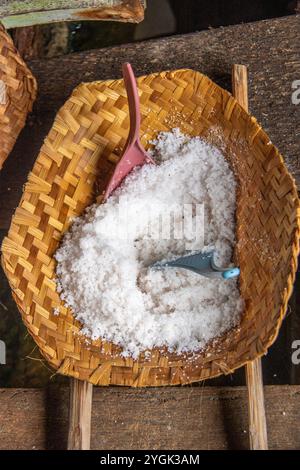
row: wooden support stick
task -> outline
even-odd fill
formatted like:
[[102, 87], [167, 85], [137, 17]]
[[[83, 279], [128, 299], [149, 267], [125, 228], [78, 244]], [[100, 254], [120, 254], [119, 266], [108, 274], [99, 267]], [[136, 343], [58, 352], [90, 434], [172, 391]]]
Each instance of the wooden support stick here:
[[85, 381], [81, 381], [73, 378], [70, 381], [70, 405], [68, 445], [68, 450], [89, 450], [90, 448], [91, 422], [92, 396], [93, 385]]
[[241, 106], [248, 112], [248, 80], [247, 67], [243, 65], [234, 64], [232, 68], [232, 87], [233, 95]]
[[[264, 397], [262, 371], [261, 359], [260, 358], [246, 364], [246, 379], [248, 395], [248, 411], [250, 448], [253, 450], [268, 450], [266, 419], [264, 403]], [[247, 66], [234, 64], [232, 70], [232, 82], [233, 94], [242, 107], [248, 112], [248, 89]]]
[[248, 408], [249, 432], [250, 448], [253, 450], [267, 450], [268, 448], [267, 431], [265, 409], [262, 371], [261, 359], [259, 358], [246, 364], [246, 379], [248, 395]]

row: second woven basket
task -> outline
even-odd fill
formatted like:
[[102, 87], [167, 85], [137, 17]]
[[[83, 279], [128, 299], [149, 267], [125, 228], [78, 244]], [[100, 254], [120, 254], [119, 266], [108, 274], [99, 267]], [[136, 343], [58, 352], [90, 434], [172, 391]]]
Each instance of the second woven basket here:
[[[136, 360], [121, 357], [118, 346], [106, 342], [96, 341], [88, 345], [79, 334], [81, 326], [62, 303], [56, 290], [54, 253], [73, 217], [79, 215], [105, 187], [126, 141], [129, 124], [126, 94], [122, 79], [82, 84], [74, 92], [59, 112], [36, 161], [2, 247], [2, 263], [24, 322], [50, 364], [61, 373], [102, 385], [112, 384], [138, 386], [184, 384], [231, 372], [247, 362], [265, 353], [276, 338], [285, 312], [295, 276], [299, 237], [299, 203], [295, 185], [278, 151], [253, 117], [246, 113], [232, 96], [205, 76], [192, 70], [176, 70], [138, 78], [142, 118], [142, 141], [145, 146], [161, 131], [179, 127], [185, 134], [201, 136], [221, 149], [233, 168], [239, 185], [237, 207], [237, 241], [235, 256], [241, 269], [240, 289], [247, 306], [239, 326], [211, 344], [203, 353], [181, 356], [154, 349], [150, 358], [142, 355]], [[60, 312], [58, 316], [53, 313], [58, 306]]]
[[37, 89], [36, 80], [22, 59], [14, 45], [12, 40], [4, 28], [0, 23], [0, 145], [0, 169], [11, 151], [15, 143], [20, 132], [24, 126], [28, 113], [31, 111], [33, 103], [36, 97]]

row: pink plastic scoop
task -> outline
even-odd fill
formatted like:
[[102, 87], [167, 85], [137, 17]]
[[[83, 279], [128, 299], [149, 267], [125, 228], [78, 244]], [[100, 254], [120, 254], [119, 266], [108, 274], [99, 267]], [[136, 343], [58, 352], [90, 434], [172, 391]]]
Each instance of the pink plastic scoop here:
[[131, 171], [134, 167], [143, 165], [145, 163], [155, 163], [151, 157], [147, 153], [141, 144], [139, 136], [140, 132], [140, 107], [139, 98], [135, 76], [130, 63], [124, 63], [122, 69], [123, 77], [127, 94], [129, 108], [130, 122], [130, 128], [128, 138], [120, 160], [118, 163], [106, 189], [104, 196], [104, 202], [108, 198], [115, 189], [120, 185], [122, 181]]
[[[142, 165], [146, 163], [155, 163], [151, 157], [147, 153], [141, 144], [139, 136], [140, 132], [140, 112], [139, 99], [136, 81], [131, 65], [125, 62], [122, 67], [123, 76], [127, 93], [129, 107], [130, 121], [130, 128], [128, 138], [121, 158], [117, 165], [103, 197], [105, 202], [113, 191], [119, 186], [122, 181], [131, 171], [134, 167]], [[177, 267], [187, 269], [207, 277], [218, 277], [223, 279], [227, 279], [239, 275], [239, 269], [235, 267], [230, 267], [225, 269], [217, 267], [214, 261], [214, 251], [207, 253], [199, 252], [195, 254], [184, 256], [172, 261], [166, 262], [158, 262], [151, 266], [157, 269], [165, 267]]]

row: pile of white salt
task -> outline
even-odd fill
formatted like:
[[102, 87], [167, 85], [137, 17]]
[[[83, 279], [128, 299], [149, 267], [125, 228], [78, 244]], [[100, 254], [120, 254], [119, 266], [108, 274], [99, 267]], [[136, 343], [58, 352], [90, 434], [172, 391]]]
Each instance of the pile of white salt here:
[[[238, 324], [244, 306], [235, 280], [208, 279], [192, 272], [177, 268], [154, 269], [150, 266], [157, 260], [172, 258], [186, 254], [188, 250], [216, 248], [220, 265], [226, 265], [230, 263], [235, 240], [235, 211], [236, 185], [233, 173], [221, 152], [198, 138], [188, 138], [175, 129], [171, 132], [159, 134], [153, 154], [159, 165], [146, 165], [133, 171], [105, 203], [91, 206], [82, 217], [76, 219], [67, 233], [55, 255], [57, 262], [57, 287], [61, 297], [72, 310], [76, 318], [82, 322], [82, 333], [93, 339], [102, 338], [120, 345], [124, 356], [138, 357], [139, 353], [153, 348], [166, 346], [170, 351], [183, 352], [201, 350], [211, 340], [221, 335]], [[200, 231], [204, 235], [204, 239], [199, 236]]]

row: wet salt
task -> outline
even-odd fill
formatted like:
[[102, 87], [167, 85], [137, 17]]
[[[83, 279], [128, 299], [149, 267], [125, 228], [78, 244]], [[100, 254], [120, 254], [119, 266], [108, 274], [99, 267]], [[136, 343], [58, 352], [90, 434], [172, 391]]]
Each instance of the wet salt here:
[[[230, 262], [235, 241], [235, 200], [236, 183], [228, 163], [218, 149], [197, 138], [189, 138], [176, 129], [171, 132], [159, 134], [153, 153], [158, 165], [146, 165], [133, 171], [105, 203], [92, 205], [82, 217], [76, 219], [67, 233], [55, 255], [57, 262], [57, 289], [67, 306], [71, 308], [76, 318], [82, 322], [82, 333], [93, 339], [102, 338], [118, 344], [122, 349], [122, 355], [136, 358], [140, 352], [163, 346], [178, 353], [201, 350], [212, 340], [238, 324], [244, 306], [235, 279], [228, 280], [208, 279], [186, 270], [174, 268], [156, 270], [150, 267], [156, 260], [172, 258], [186, 254], [187, 250], [206, 249], [214, 246], [218, 254], [218, 263], [226, 265]], [[190, 221], [185, 221], [185, 212], [180, 210], [183, 206], [189, 208]], [[204, 230], [203, 237], [199, 237], [199, 223]]]

